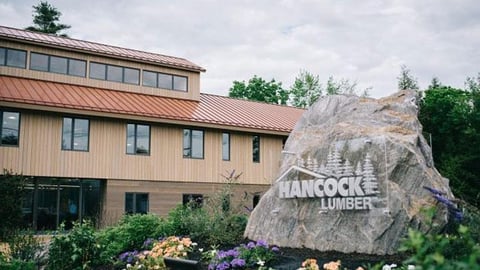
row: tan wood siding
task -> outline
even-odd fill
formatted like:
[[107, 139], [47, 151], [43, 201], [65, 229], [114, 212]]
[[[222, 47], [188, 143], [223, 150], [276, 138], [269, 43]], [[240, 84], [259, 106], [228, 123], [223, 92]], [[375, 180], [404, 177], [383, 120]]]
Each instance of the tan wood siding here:
[[[224, 187], [222, 184], [196, 183], [161, 182], [147, 181], [118, 180], [107, 180], [106, 194], [102, 219], [105, 225], [109, 225], [118, 220], [121, 216], [125, 214], [125, 193], [129, 192], [140, 193], [149, 193], [149, 212], [164, 216], [177, 205], [182, 203], [183, 194], [201, 194], [206, 198], [219, 191]], [[232, 207], [235, 206], [253, 208], [253, 194], [262, 194], [270, 187], [267, 185], [234, 185], [233, 190]], [[241, 210], [248, 212], [245, 208]]]
[[[17, 43], [9, 41], [0, 40], [0, 47], [5, 47], [24, 50], [28, 52], [26, 69], [16, 68], [0, 66], [0, 74], [5, 75], [35, 79], [65, 83], [115, 90], [140, 93], [154, 95], [193, 100], [199, 100], [200, 94], [200, 72], [189, 71], [154, 65], [104, 57], [63, 50]], [[88, 78], [89, 61], [140, 69], [140, 76], [142, 76], [142, 70], [146, 70], [188, 77], [188, 92], [169, 90], [122, 83], [113, 82], [93, 79]], [[30, 52], [34, 52], [77, 59], [87, 61], [87, 77], [79, 77], [40, 71], [30, 70], [29, 68]]]
[[150, 155], [132, 155], [126, 154], [126, 120], [90, 117], [89, 152], [61, 150], [62, 130], [62, 122], [63, 116], [76, 116], [42, 112], [21, 111], [20, 147], [0, 147], [0, 166], [25, 175], [105, 179], [127, 179], [165, 181], [220, 183], [224, 181], [224, 175], [233, 170], [242, 174], [240, 181], [247, 184], [270, 184], [276, 175], [281, 155], [282, 136], [261, 135], [261, 163], [252, 162], [252, 133], [231, 132], [231, 161], [222, 161], [222, 130], [210, 129], [205, 129], [204, 159], [195, 159], [183, 158], [183, 126], [146, 123], [151, 125], [151, 136]]

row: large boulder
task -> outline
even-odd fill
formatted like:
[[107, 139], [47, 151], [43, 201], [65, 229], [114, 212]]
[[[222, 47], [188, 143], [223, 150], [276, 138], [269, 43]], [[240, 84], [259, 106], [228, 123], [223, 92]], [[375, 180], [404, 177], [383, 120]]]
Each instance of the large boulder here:
[[439, 190], [447, 196], [452, 196], [447, 179], [442, 177], [434, 167], [431, 149], [422, 134], [422, 127], [417, 117], [418, 110], [416, 91], [400, 91], [386, 98], [375, 99], [341, 95], [323, 97], [304, 113], [286, 143], [278, 176], [252, 213], [245, 231], [245, 237], [255, 240], [262, 239], [280, 247], [305, 248], [321, 251], [332, 251], [384, 255], [395, 254], [409, 226], [426, 232], [433, 228], [422, 210], [437, 206], [438, 210], [434, 219], [437, 228], [447, 225], [448, 211], [440, 206], [425, 187]]

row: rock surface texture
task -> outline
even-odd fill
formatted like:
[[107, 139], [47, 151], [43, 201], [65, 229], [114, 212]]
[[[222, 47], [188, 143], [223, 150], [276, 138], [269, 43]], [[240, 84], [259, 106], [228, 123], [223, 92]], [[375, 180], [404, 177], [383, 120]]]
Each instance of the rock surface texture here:
[[254, 240], [262, 239], [279, 247], [308, 248], [313, 250], [384, 255], [395, 254], [409, 226], [425, 231], [431, 230], [421, 210], [434, 206], [439, 209], [434, 220], [441, 227], [447, 224], [448, 212], [423, 187], [430, 187], [442, 191], [448, 196], [452, 196], [447, 179], [442, 177], [434, 167], [431, 149], [422, 134], [422, 127], [417, 118], [416, 92], [411, 91], [402, 91], [381, 99], [362, 98], [355, 96], [327, 96], [320, 99], [302, 116], [286, 143], [278, 176], [272, 183], [272, 187], [265, 193], [252, 213], [245, 231], [245, 237]]

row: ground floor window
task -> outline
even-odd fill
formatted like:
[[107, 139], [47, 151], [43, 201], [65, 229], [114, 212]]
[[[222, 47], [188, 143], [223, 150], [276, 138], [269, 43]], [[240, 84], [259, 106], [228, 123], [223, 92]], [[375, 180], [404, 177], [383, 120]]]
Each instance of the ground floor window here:
[[193, 206], [200, 207], [203, 205], [203, 195], [201, 194], [183, 194], [182, 202], [184, 206], [185, 205], [189, 204]]
[[85, 219], [90, 219], [95, 223], [99, 221], [103, 199], [104, 187], [105, 181], [88, 179], [45, 178], [37, 177], [33, 177], [27, 180], [26, 191], [22, 203], [22, 208], [24, 225], [35, 230], [55, 230], [63, 223], [66, 229], [71, 229], [73, 221], [79, 221]]
[[125, 213], [130, 214], [136, 214], [134, 213], [144, 214], [148, 213], [149, 209], [149, 194], [147, 193], [125, 193]]

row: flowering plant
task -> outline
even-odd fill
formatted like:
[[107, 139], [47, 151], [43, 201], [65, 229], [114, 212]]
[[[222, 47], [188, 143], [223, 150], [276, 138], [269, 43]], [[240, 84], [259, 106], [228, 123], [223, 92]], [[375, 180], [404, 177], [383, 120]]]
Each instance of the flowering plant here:
[[318, 267], [317, 260], [315, 259], [307, 259], [303, 262], [302, 263], [302, 267], [298, 269], [301, 270], [319, 270], [319, 265]]
[[270, 248], [266, 241], [260, 240], [256, 242], [250, 242], [226, 251], [223, 250], [215, 251], [208, 267], [209, 270], [243, 269], [249, 267], [256, 267], [262, 268], [269, 263], [275, 258], [275, 253], [279, 252], [279, 248], [274, 246]]
[[156, 241], [152, 239], [147, 239], [144, 243], [143, 247], [149, 249], [142, 251], [130, 251], [122, 253], [119, 257], [119, 260], [127, 264], [125, 269], [165, 269], [163, 257], [186, 258], [189, 252], [191, 252], [197, 243], [193, 243], [190, 238], [183, 238], [172, 236], [167, 238]]

